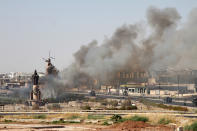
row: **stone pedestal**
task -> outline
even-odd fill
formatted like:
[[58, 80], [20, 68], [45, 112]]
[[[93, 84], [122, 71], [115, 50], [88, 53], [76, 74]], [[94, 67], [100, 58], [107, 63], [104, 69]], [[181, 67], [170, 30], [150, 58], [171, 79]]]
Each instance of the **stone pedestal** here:
[[35, 109], [39, 108], [39, 86], [37, 85], [33, 85], [33, 94], [32, 107]]

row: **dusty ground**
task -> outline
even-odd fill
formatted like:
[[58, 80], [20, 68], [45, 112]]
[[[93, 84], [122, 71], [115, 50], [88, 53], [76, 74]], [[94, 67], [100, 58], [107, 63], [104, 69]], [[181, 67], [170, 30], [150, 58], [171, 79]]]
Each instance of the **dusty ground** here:
[[[141, 113], [125, 115], [122, 115], [123, 118], [128, 119], [135, 115], [142, 116], [148, 118], [149, 120], [147, 123], [131, 121], [112, 125], [110, 126], [104, 126], [103, 123], [106, 122], [112, 122], [111, 119], [111, 115], [104, 115], [90, 114], [69, 113], [65, 114], [50, 114], [46, 115], [46, 114], [35, 115], [29, 114], [31, 115], [5, 115], [0, 118], [0, 131], [50, 131], [104, 131], [174, 131], [174, 128], [168, 127], [170, 126], [183, 127], [196, 121], [196, 118], [183, 117], [182, 115], [188, 115], [190, 116], [194, 114], [180, 114], [158, 113]], [[68, 123], [58, 124], [60, 123], [55, 124], [52, 122], [56, 121], [60, 121], [58, 120], [62, 119], [65, 121], [70, 120], [70, 122], [72, 121], [76, 121], [81, 120], [81, 122], [79, 123]], [[165, 119], [170, 121], [168, 125], [167, 126], [161, 125], [160, 126], [158, 122], [163, 118], [165, 118]], [[43, 118], [35, 118], [35, 116], [46, 116]], [[8, 121], [11, 120], [10, 122]]]
[[76, 124], [62, 125], [55, 125], [39, 124], [0, 124], [0, 131], [95, 131], [99, 128], [103, 128], [103, 126], [95, 125]]
[[167, 126], [161, 125], [154, 126], [147, 123], [141, 122], [130, 121], [126, 121], [126, 122], [121, 123], [110, 126], [93, 125], [93, 124], [88, 125], [84, 124], [76, 124], [60, 125], [56, 125], [38, 124], [0, 124], [0, 131], [174, 131], [175, 128]]
[[160, 125], [154, 126], [147, 123], [145, 123], [140, 121], [136, 122], [138, 121], [128, 121], [118, 124], [113, 125], [105, 128], [99, 129], [96, 130], [99, 131], [174, 131], [175, 129], [175, 127], [170, 127], [162, 125]]

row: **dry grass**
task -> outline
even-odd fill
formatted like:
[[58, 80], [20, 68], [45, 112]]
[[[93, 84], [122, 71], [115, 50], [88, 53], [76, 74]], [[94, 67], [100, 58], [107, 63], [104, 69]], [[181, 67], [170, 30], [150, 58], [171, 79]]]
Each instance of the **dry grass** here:
[[179, 122], [177, 119], [177, 117], [171, 115], [163, 114], [150, 114], [152, 115], [147, 115], [147, 116], [151, 122], [151, 123], [156, 125], [156, 123], [157, 125], [159, 121], [163, 118], [169, 120], [173, 123], [178, 124]]
[[63, 118], [68, 119], [79, 119], [84, 117], [84, 114], [75, 113], [71, 113], [69, 114], [65, 114], [64, 113]]
[[68, 119], [83, 119], [86, 115], [86, 114], [72, 113], [68, 113], [64, 114], [51, 114], [47, 115], [47, 119], [61, 118]]
[[4, 118], [7, 119], [33, 119], [33, 116], [35, 115], [5, 115]]
[[195, 119], [188, 118], [182, 117], [177, 117], [173, 115], [167, 114], [147, 114], [149, 115], [144, 115], [148, 117], [150, 122], [152, 123], [150, 124], [158, 124], [159, 121], [163, 118], [171, 121], [171, 123], [176, 124], [178, 126], [184, 126], [189, 124], [193, 122]]
[[[196, 119], [181, 117], [177, 117], [174, 115], [167, 114], [161, 113], [154, 113], [156, 114], [150, 113], [152, 114], [148, 113], [147, 114], [143, 114], [138, 116], [143, 116], [148, 118], [149, 119], [149, 123], [155, 125], [157, 125], [159, 121], [163, 118], [168, 120], [172, 123], [177, 125], [178, 126], [184, 126], [190, 124], [196, 120]], [[123, 116], [123, 118], [129, 118], [135, 115], [125, 115], [127, 116]]]
[[[73, 114], [69, 113], [67, 114], [46, 114], [46, 119], [62, 118], [69, 119], [70, 118], [79, 117], [83, 117], [83, 114], [81, 115], [82, 114], [72, 113]], [[5, 119], [34, 119], [35, 116], [37, 116], [37, 114], [33, 115], [6, 115], [2, 117]]]
[[[169, 120], [171, 121], [169, 122], [176, 124], [178, 126], [183, 126], [192, 124], [192, 123], [197, 120], [194, 118], [176, 117], [177, 116], [173, 115], [162, 113], [148, 113], [144, 114], [139, 114], [139, 116], [143, 116], [148, 118], [149, 119], [148, 123], [155, 125], [157, 125], [159, 121], [163, 118]], [[45, 120], [53, 120], [54, 118], [57, 119], [62, 119], [60, 118], [67, 119], [75, 119], [86, 120], [91, 116], [87, 114], [73, 113], [67, 113], [65, 114], [46, 114], [46, 116]], [[37, 115], [6, 115], [2, 117], [0, 120], [3, 121], [5, 119], [9, 120], [14, 119], [35, 119], [33, 118]], [[110, 120], [111, 116], [109, 115], [105, 115], [107, 116], [103, 116], [102, 120]], [[132, 118], [130, 117], [137, 115], [135, 114], [131, 115], [127, 115], [121, 116], [124, 118]]]

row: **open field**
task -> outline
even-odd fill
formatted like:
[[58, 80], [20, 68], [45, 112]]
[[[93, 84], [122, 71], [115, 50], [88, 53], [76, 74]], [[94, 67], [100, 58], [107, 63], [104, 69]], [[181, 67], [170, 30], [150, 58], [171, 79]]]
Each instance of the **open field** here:
[[[118, 115], [118, 113], [100, 114], [95, 113], [91, 112], [85, 112], [81, 113], [81, 112], [76, 113], [70, 112], [71, 113], [55, 112], [52, 113], [40, 112], [35, 113], [31, 112], [19, 112], [16, 114], [9, 114], [7, 111], [6, 115], [1, 115], [0, 122], [0, 130], [8, 130], [15, 131], [22, 130], [20, 131], [39, 130], [53, 130], [60, 131], [58, 130], [71, 131], [94, 131], [92, 130], [101, 131], [111, 131], [116, 128], [118, 131], [123, 129], [127, 131], [131, 128], [133, 128], [136, 126], [130, 126], [131, 123], [139, 125], [138, 130], [141, 131], [141, 129], [146, 130], [156, 129], [159, 131], [165, 129], [171, 131], [178, 127], [184, 127], [187, 125], [191, 124], [197, 120], [191, 116], [197, 116], [196, 114], [188, 113], [160, 113], [162, 112], [154, 113], [127, 113], [123, 113]], [[117, 122], [112, 119], [115, 114], [122, 117]], [[144, 119], [139, 119], [139, 121], [145, 122], [144, 124], [139, 122], [139, 123], [134, 121], [138, 120], [138, 117]], [[130, 120], [132, 122], [126, 122]]]
[[48, 103], [44, 106], [42, 106], [37, 110], [33, 110], [30, 106], [26, 106], [23, 104], [14, 104], [5, 105], [3, 110], [0, 113], [0, 130], [9, 130], [13, 131], [18, 130], [26, 131], [33, 130], [53, 130], [60, 131], [58, 130], [71, 131], [123, 131], [130, 131], [134, 130], [139, 131], [153, 130], [162, 131], [173, 131], [179, 127], [185, 127], [192, 124], [196, 121], [197, 116], [195, 107], [180, 106], [161, 103], [153, 101], [147, 98], [142, 98], [136, 99], [139, 97], [129, 98], [113, 98], [91, 97], [86, 97], [82, 101], [78, 100], [60, 103]]

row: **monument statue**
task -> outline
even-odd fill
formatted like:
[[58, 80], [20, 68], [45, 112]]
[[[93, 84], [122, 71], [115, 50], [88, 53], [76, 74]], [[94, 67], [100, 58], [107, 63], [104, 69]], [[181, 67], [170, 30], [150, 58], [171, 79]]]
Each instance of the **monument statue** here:
[[39, 74], [38, 76], [36, 69], [34, 73], [32, 76], [32, 81], [33, 85], [38, 85], [39, 78]]

